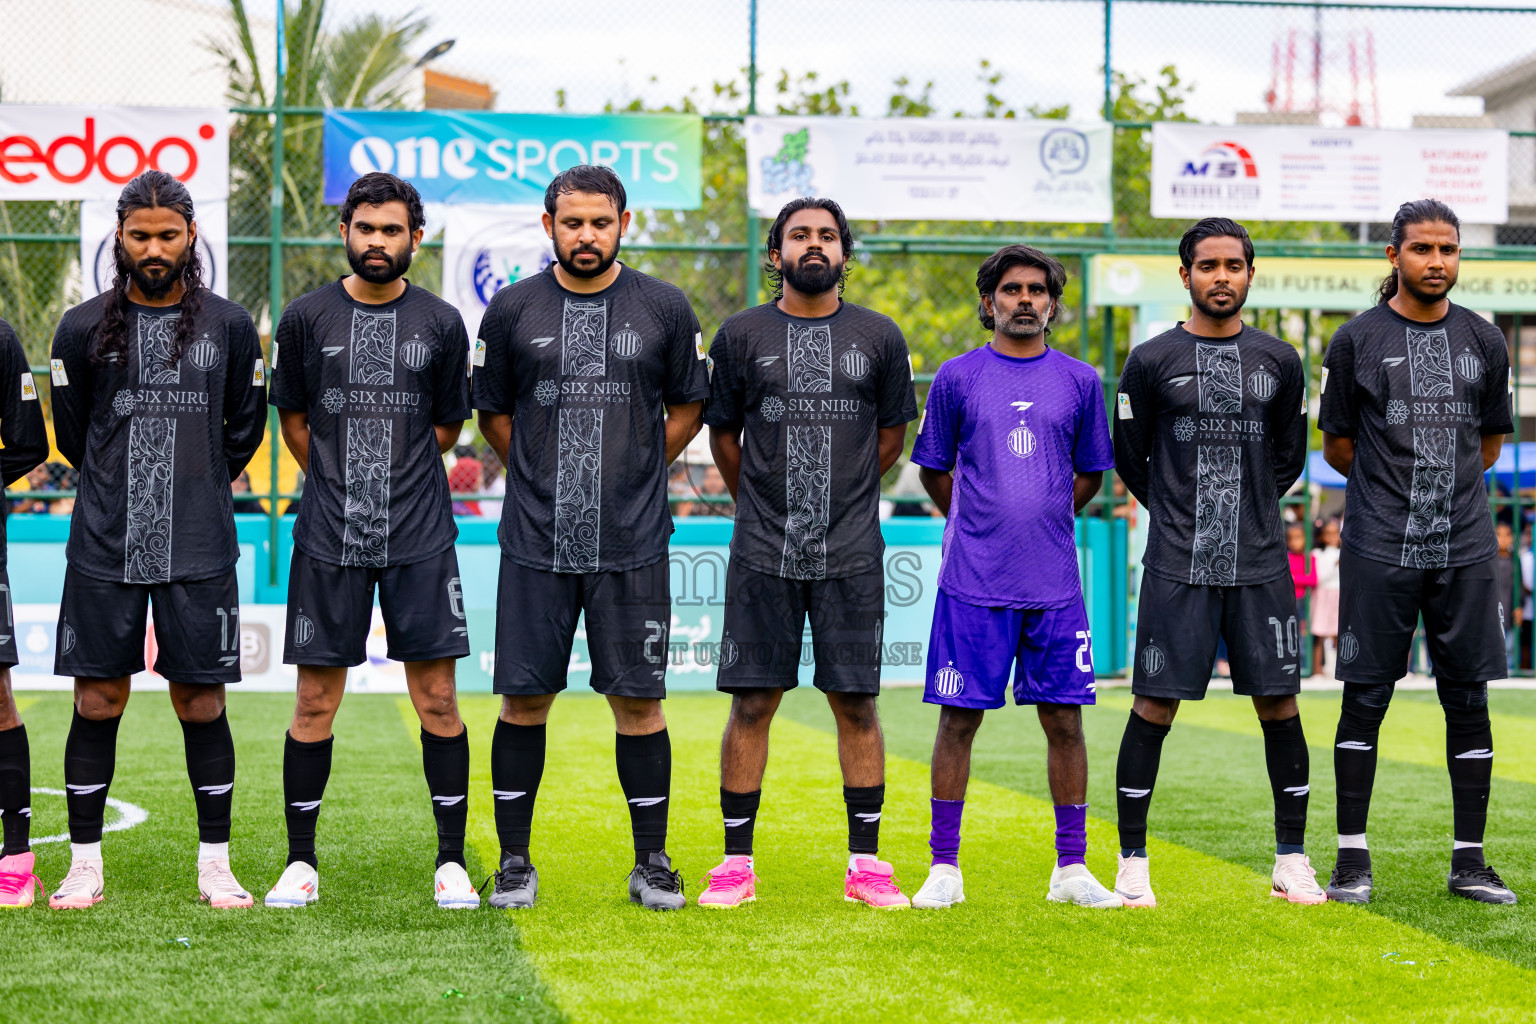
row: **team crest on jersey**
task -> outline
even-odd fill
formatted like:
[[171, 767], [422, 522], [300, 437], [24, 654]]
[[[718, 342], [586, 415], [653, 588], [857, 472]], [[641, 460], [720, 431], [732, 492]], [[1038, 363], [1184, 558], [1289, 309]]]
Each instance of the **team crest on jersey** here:
[[843, 353], [839, 360], [839, 365], [845, 376], [852, 380], [861, 380], [868, 375], [870, 368], [870, 360], [860, 351], [855, 346]]
[[206, 371], [211, 369], [218, 365], [220, 358], [219, 347], [204, 334], [200, 339], [193, 343], [188, 352], [188, 358], [198, 369]]
[[1153, 643], [1149, 642], [1142, 652], [1142, 667], [1147, 676], [1156, 676], [1162, 671], [1166, 663], [1165, 654]]
[[1347, 631], [1339, 638], [1337, 656], [1340, 663], [1350, 663], [1359, 655], [1359, 643], [1352, 631]]
[[1274, 397], [1278, 387], [1278, 379], [1266, 369], [1260, 368], [1249, 375], [1247, 383], [1251, 393], [1259, 402], [1267, 402]]
[[1007, 442], [1010, 451], [1015, 455], [1021, 458], [1026, 458], [1034, 453], [1036, 446], [1036, 437], [1028, 428], [1024, 413], [1035, 403], [1026, 401], [1016, 401], [1009, 404], [1020, 412], [1020, 424], [1009, 433]]
[[955, 669], [951, 660], [948, 665], [938, 670], [934, 676], [934, 687], [936, 694], [942, 697], [951, 698], [956, 696], [963, 690], [964, 682], [962, 673]]
[[1173, 432], [1176, 439], [1182, 442], [1188, 442], [1194, 437], [1196, 430], [1193, 418], [1189, 416], [1181, 416], [1174, 421]]
[[1483, 363], [1477, 356], [1469, 351], [1465, 351], [1456, 357], [1454, 364], [1457, 372], [1465, 381], [1474, 382], [1480, 379], [1484, 371]]
[[614, 333], [610, 341], [610, 345], [615, 355], [625, 359], [633, 359], [638, 355], [643, 346], [643, 340], [638, 332], [634, 330], [626, 323], [624, 328]]
[[418, 334], [400, 345], [399, 354], [400, 360], [409, 368], [414, 371], [421, 371], [429, 362], [431, 355], [430, 345], [420, 339]]

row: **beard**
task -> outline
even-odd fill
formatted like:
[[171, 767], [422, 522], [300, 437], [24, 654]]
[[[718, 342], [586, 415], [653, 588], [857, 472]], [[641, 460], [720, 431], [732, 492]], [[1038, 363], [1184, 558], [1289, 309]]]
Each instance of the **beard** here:
[[1400, 272], [1399, 277], [1399, 283], [1402, 289], [1423, 305], [1432, 305], [1446, 298], [1449, 292], [1456, 282], [1456, 274], [1446, 274], [1444, 278], [1445, 285], [1444, 289], [1436, 293], [1423, 290], [1411, 283]]
[[[553, 246], [556, 260], [562, 270], [573, 277], [585, 279], [590, 279], [599, 277], [608, 271], [617, 258], [617, 247], [611, 252], [605, 252], [597, 245], [578, 245], [566, 252], [556, 242]], [[575, 262], [578, 255], [590, 255], [598, 258], [594, 267], [589, 269], [578, 266]]]
[[844, 267], [841, 263], [834, 265], [822, 258], [814, 259], [808, 255], [795, 264], [786, 263], [782, 264], [783, 279], [796, 291], [806, 295], [821, 295], [837, 287], [840, 283]]
[[[134, 283], [146, 298], [157, 301], [165, 297], [176, 285], [181, 278], [191, 257], [192, 249], [190, 243], [174, 262], [169, 263], [161, 259], [148, 259], [139, 261], [128, 268], [128, 272]], [[168, 268], [164, 273], [152, 276], [148, 270]]]
[[1016, 308], [1013, 314], [996, 321], [998, 329], [1007, 337], [1017, 340], [1028, 340], [1039, 336], [1046, 328], [1046, 319], [1031, 307]]
[[1191, 304], [1205, 316], [1214, 320], [1222, 320], [1238, 315], [1246, 302], [1247, 292], [1246, 288], [1231, 287], [1226, 290], [1234, 297], [1230, 307], [1225, 309], [1209, 301], [1209, 291], [1203, 295], [1191, 294]]
[[[347, 260], [354, 273], [363, 280], [373, 284], [387, 284], [401, 277], [409, 268], [412, 258], [412, 253], [408, 247], [397, 255], [392, 255], [386, 250], [376, 247], [368, 248], [360, 251], [355, 249], [349, 244], [346, 249]], [[384, 257], [385, 262], [381, 264], [369, 263], [369, 258], [380, 255]]]

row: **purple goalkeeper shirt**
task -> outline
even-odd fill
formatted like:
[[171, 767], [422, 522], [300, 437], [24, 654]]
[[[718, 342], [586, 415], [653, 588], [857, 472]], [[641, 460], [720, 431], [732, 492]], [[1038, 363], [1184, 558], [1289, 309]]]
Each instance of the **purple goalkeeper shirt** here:
[[1074, 525], [1073, 474], [1108, 470], [1114, 465], [1101, 381], [1094, 368], [1052, 349], [1028, 359], [1003, 356], [989, 344], [942, 363], [931, 386], [911, 460], [920, 465], [954, 474], [953, 497], [944, 536], [939, 588], [951, 597], [980, 607], [1059, 608], [1082, 599]]

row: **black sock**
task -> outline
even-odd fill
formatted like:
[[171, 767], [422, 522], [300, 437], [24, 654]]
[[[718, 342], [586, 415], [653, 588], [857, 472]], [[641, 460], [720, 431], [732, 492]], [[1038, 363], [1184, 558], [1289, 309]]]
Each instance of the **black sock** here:
[[70, 837], [74, 844], [100, 843], [104, 818], [105, 805], [114, 772], [116, 740], [121, 716], [100, 720], [86, 719], [75, 710], [65, 746], [65, 776]]
[[24, 724], [0, 733], [0, 825], [3, 829], [3, 847], [0, 851], [0, 857], [28, 853], [30, 824], [30, 760], [28, 740]]
[[885, 785], [866, 787], [842, 787], [847, 811], [849, 834], [849, 853], [875, 855], [878, 851], [879, 827], [885, 791]]
[[235, 752], [226, 712], [222, 711], [212, 722], [202, 723], [181, 721], [188, 774], [192, 786], [197, 812], [199, 838], [202, 843], [227, 843], [231, 829], [232, 790], [235, 778]]
[[470, 769], [470, 750], [466, 727], [455, 737], [443, 737], [432, 734], [423, 729], [421, 733], [424, 772], [428, 786], [438, 834], [437, 868], [451, 861], [465, 867], [464, 850], [467, 815], [467, 797]]
[[1266, 763], [1275, 805], [1275, 832], [1278, 853], [1301, 852], [1305, 834], [1309, 787], [1309, 755], [1299, 714], [1288, 719], [1273, 721], [1260, 720], [1264, 738]]
[[722, 788], [719, 792], [724, 826], [724, 856], [752, 856], [754, 827], [760, 804], [761, 789], [746, 793], [737, 793]]
[[496, 829], [503, 859], [510, 855], [521, 856], [525, 863], [530, 863], [529, 846], [535, 803], [545, 763], [546, 725], [522, 726], [497, 719], [491, 747], [491, 766]]
[[1487, 683], [1451, 683], [1436, 681], [1446, 723], [1446, 751], [1453, 798], [1453, 840], [1476, 845], [1453, 850], [1452, 861], [1453, 870], [1466, 870], [1484, 865], [1482, 844], [1484, 837], [1493, 761], [1493, 742], [1487, 702]]
[[[1337, 799], [1337, 830], [1340, 836], [1365, 835], [1376, 767], [1379, 730], [1393, 694], [1395, 684], [1361, 684], [1345, 682], [1334, 752]], [[1368, 849], [1340, 848], [1338, 866], [1367, 869], [1371, 866]]]
[[288, 863], [302, 862], [317, 867], [315, 848], [316, 825], [323, 796], [331, 769], [334, 736], [315, 742], [296, 741], [290, 734], [285, 737], [283, 769], [284, 806], [289, 846]]
[[671, 750], [668, 730], [664, 728], [658, 732], [643, 736], [616, 735], [616, 760], [619, 779], [630, 810], [636, 865], [645, 864], [650, 854], [664, 851], [667, 831], [671, 775]]
[[1120, 746], [1116, 772], [1118, 828], [1122, 851], [1144, 850], [1146, 845], [1148, 811], [1158, 772], [1163, 742], [1172, 726], [1156, 725], [1140, 717], [1132, 710]]

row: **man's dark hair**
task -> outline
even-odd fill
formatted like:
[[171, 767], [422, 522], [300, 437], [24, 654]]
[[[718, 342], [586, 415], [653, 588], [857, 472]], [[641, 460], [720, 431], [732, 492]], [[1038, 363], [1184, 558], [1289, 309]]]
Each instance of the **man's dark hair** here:
[[1211, 217], [1200, 220], [1188, 229], [1181, 238], [1178, 251], [1182, 266], [1187, 270], [1192, 267], [1195, 257], [1195, 251], [1199, 242], [1212, 237], [1228, 237], [1236, 239], [1242, 243], [1245, 261], [1251, 269], [1254, 265], [1254, 248], [1249, 234], [1242, 225], [1228, 218]]
[[607, 166], [599, 164], [578, 164], [557, 174], [546, 189], [544, 203], [546, 211], [552, 218], [556, 212], [557, 200], [561, 195], [579, 193], [607, 196], [613, 203], [618, 213], [622, 214], [627, 208], [627, 194], [619, 175]]
[[[1414, 224], [1439, 222], [1448, 224], [1456, 229], [1459, 241], [1460, 225], [1459, 218], [1447, 204], [1435, 199], [1422, 199], [1403, 203], [1396, 212], [1393, 218], [1389, 244], [1401, 251], [1407, 226]], [[1387, 301], [1397, 293], [1399, 287], [1398, 272], [1395, 268], [1383, 281], [1378, 290], [1378, 303]]]
[[[783, 236], [786, 224], [794, 213], [807, 209], [821, 209], [831, 214], [839, 231], [844, 261], [838, 284], [838, 293], [842, 294], [850, 266], [854, 260], [854, 239], [847, 219], [839, 204], [830, 198], [818, 197], [799, 197], [788, 202], [783, 206], [767, 233], [765, 250], [769, 252], [782, 249]], [[765, 259], [763, 270], [773, 287], [773, 298], [778, 299], [783, 297], [783, 275], [779, 268], [775, 267], [770, 259]]]
[[422, 228], [425, 222], [424, 210], [419, 193], [410, 182], [386, 172], [371, 172], [356, 179], [349, 188], [345, 200], [340, 209], [340, 221], [350, 226], [357, 207], [362, 205], [379, 206], [392, 201], [400, 201], [407, 207], [408, 229], [412, 233]]
[[[193, 200], [186, 186], [169, 173], [157, 169], [143, 172], [125, 185], [116, 204], [116, 215], [119, 229], [130, 214], [141, 209], [164, 208], [180, 214], [190, 229], [195, 217]], [[114, 235], [113, 248], [115, 276], [104, 302], [97, 344], [92, 356], [93, 361], [103, 363], [126, 358], [126, 315], [127, 289], [132, 269], [119, 233]], [[180, 280], [183, 290], [180, 315], [167, 357], [173, 364], [178, 360], [185, 344], [191, 340], [202, 300], [202, 264], [196, 241], [191, 238]]]
[[[1047, 320], [1045, 330], [1049, 334], [1049, 326], [1060, 313], [1061, 301], [1067, 279], [1067, 272], [1060, 262], [1036, 248], [1021, 244], [1010, 244], [996, 251], [983, 262], [978, 270], [976, 280], [979, 296], [989, 299], [993, 296], [1006, 272], [1015, 266], [1034, 267], [1045, 271], [1047, 291], [1052, 304], [1051, 314]], [[978, 301], [978, 316], [982, 326], [989, 330], [995, 330], [995, 317], [987, 311], [985, 303]]]

